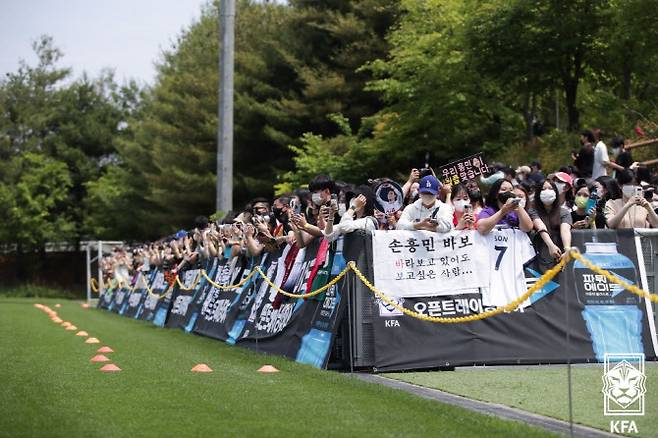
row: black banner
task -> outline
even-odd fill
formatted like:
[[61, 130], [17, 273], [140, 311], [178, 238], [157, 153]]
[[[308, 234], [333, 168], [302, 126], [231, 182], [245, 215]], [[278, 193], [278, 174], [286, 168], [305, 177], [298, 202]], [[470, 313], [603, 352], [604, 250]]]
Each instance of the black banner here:
[[172, 296], [172, 305], [166, 320], [165, 326], [168, 328], [179, 328], [184, 329], [190, 313], [194, 308], [194, 302], [197, 300], [198, 296], [203, 294], [209, 283], [201, 274], [201, 269], [211, 269], [213, 264], [212, 260], [204, 262], [200, 269], [190, 269], [180, 273], [186, 288], [194, 286], [192, 290], [184, 290], [178, 287], [174, 289]]
[[[252, 277], [249, 282], [240, 288], [221, 289], [209, 284], [202, 301], [198, 304], [196, 320], [193, 330], [199, 334], [224, 341], [229, 340], [229, 331], [232, 327], [239, 309], [240, 298], [248, 291], [256, 277]], [[249, 273], [255, 262], [253, 258], [247, 258], [242, 255], [231, 259], [223, 259], [217, 263], [211, 277], [216, 284], [223, 287], [240, 283]]]
[[135, 288], [128, 297], [125, 309], [121, 314], [128, 317], [134, 318], [138, 318], [142, 308], [147, 293], [144, 284], [150, 285], [154, 276], [153, 270], [139, 273], [134, 284]]
[[[119, 291], [109, 289], [100, 296], [99, 307], [169, 327], [181, 329], [260, 351], [284, 356], [321, 368], [326, 368], [347, 306], [347, 297], [351, 296], [360, 303], [353, 311], [349, 329], [341, 332], [346, 338], [339, 356], [345, 358], [348, 332], [358, 331], [354, 339], [369, 356], [367, 364], [382, 371], [480, 364], [561, 363], [569, 359], [575, 362], [602, 361], [604, 353], [644, 353], [649, 360], [656, 358], [654, 327], [649, 323], [653, 313], [649, 303], [574, 262], [515, 311], [472, 322], [449, 324], [432, 323], [407, 316], [394, 307], [380, 302], [353, 277], [342, 279], [319, 295], [306, 299], [289, 298], [281, 294], [258, 274], [252, 274], [258, 266], [274, 285], [297, 296], [324, 286], [343, 271], [347, 260], [359, 260], [359, 269], [369, 277], [374, 276], [372, 242], [370, 235], [354, 233], [347, 237], [344, 257], [342, 238], [333, 244], [318, 238], [306, 248], [288, 246], [256, 258], [244, 256], [213, 258], [200, 267], [179, 274], [188, 289], [203, 269], [212, 281], [201, 278], [192, 290], [181, 290], [178, 286], [169, 286], [161, 268], [146, 274], [151, 293], [141, 286], [117, 300]], [[451, 318], [483, 313], [521, 293], [541, 277], [542, 265], [537, 258], [521, 257], [515, 247], [507, 246], [502, 231], [498, 238], [489, 239], [492, 246], [473, 247], [471, 257], [487, 257], [496, 261], [490, 275], [500, 280], [496, 289], [490, 282], [485, 294], [478, 288], [464, 289], [458, 296], [452, 288], [444, 292], [452, 295], [396, 298], [397, 302], [406, 308], [425, 315]], [[573, 245], [580, 248], [585, 258], [629, 283], [641, 285], [636, 244], [633, 230], [615, 231], [573, 231]], [[241, 287], [226, 289], [215, 287], [242, 283]], [[382, 291], [394, 286], [383, 284]], [[418, 281], [438, 281], [425, 278]]]
[[[142, 309], [138, 316], [139, 319], [150, 321], [153, 321], [159, 307], [161, 307], [161, 301], [169, 301], [165, 293], [169, 288], [169, 284], [166, 282], [164, 272], [161, 268], [155, 270], [150, 286], [150, 294], [147, 289]], [[169, 297], [172, 295], [168, 292]], [[166, 303], [166, 304], [168, 308], [168, 303]]]
[[[478, 321], [453, 324], [429, 323], [401, 314], [395, 308], [373, 301], [374, 338], [376, 368], [381, 371], [479, 364], [562, 363], [569, 359], [580, 362], [603, 361], [603, 353], [644, 353], [648, 359], [656, 357], [649, 328], [647, 311], [644, 301], [629, 292], [614, 287], [576, 263], [568, 265], [567, 269], [537, 293], [529, 307]], [[595, 264], [609, 270], [635, 284], [639, 284], [638, 267], [633, 230], [615, 231], [573, 231], [573, 245], [581, 249]], [[464, 295], [403, 299], [401, 304], [410, 310], [438, 309], [434, 316], [456, 317], [479, 313], [488, 309], [482, 306], [480, 293]], [[526, 276], [538, 278], [539, 273], [530, 266], [526, 266]]]

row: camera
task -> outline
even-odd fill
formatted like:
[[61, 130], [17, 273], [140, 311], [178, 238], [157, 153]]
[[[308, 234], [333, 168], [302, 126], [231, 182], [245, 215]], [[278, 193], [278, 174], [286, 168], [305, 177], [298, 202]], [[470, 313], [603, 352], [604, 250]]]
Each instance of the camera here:
[[431, 168], [427, 167], [424, 167], [419, 170], [419, 174], [420, 178], [421, 179], [427, 176], [432, 175], [433, 175]]
[[500, 193], [498, 197], [500, 202], [504, 205], [505, 204], [506, 204], [509, 199], [518, 199], [517, 204], [517, 206], [520, 201], [520, 199], [515, 197], [514, 193], [510, 192], [502, 192], [504, 193]]

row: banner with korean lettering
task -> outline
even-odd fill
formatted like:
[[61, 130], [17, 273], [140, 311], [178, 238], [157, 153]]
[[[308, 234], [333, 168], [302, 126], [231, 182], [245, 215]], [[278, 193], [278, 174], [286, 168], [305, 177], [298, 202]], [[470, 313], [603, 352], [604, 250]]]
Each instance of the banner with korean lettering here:
[[489, 254], [484, 245], [484, 238], [474, 231], [454, 231], [450, 233], [441, 234], [425, 231], [375, 231], [373, 237], [373, 264], [375, 285], [391, 296], [400, 297], [451, 295], [457, 290], [470, 289], [489, 286], [490, 259]]
[[145, 298], [147, 294], [145, 286], [151, 283], [154, 272], [152, 271], [144, 271], [138, 273], [133, 284], [135, 288], [130, 294], [127, 299], [127, 304], [125, 310], [122, 315], [129, 317], [136, 318], [138, 317]]
[[[430, 323], [405, 315], [397, 309], [373, 298], [373, 320], [375, 367], [381, 371], [400, 370], [477, 364], [564, 363], [568, 359], [575, 362], [600, 362], [606, 352], [644, 353], [647, 358], [655, 358], [658, 347], [650, 302], [642, 300], [586, 269], [580, 263], [574, 263], [534, 294], [525, 305], [513, 312], [505, 313], [481, 320], [451, 324]], [[405, 308], [424, 315], [449, 318], [476, 315], [493, 309], [519, 295], [519, 290], [509, 294], [509, 288], [518, 287], [515, 275], [523, 271], [527, 288], [542, 275], [537, 258], [529, 260], [523, 254], [525, 242], [517, 230], [500, 230], [485, 240], [491, 247], [492, 271], [489, 295], [482, 289], [456, 291], [451, 295], [395, 298]], [[587, 258], [633, 284], [640, 283], [638, 258], [632, 230], [596, 231], [573, 231], [572, 244], [584, 252]]]
[[437, 178], [446, 184], [456, 185], [471, 180], [481, 175], [487, 174], [489, 171], [488, 167], [483, 158], [481, 152], [468, 157], [457, 160], [441, 167], [437, 174]]
[[172, 298], [172, 305], [165, 323], [166, 327], [171, 328], [185, 328], [188, 317], [194, 307], [193, 304], [199, 295], [204, 294], [205, 290], [208, 285], [207, 281], [201, 274], [201, 267], [205, 270], [211, 270], [214, 260], [207, 260], [199, 267], [182, 271], [179, 275], [185, 288], [177, 288], [174, 292]]

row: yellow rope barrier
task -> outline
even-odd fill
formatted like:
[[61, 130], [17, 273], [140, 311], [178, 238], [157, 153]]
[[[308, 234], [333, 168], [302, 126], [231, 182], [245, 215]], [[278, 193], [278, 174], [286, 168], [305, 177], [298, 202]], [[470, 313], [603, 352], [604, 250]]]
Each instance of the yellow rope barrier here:
[[571, 253], [571, 257], [572, 257], [579, 261], [589, 269], [598, 274], [606, 277], [610, 281], [620, 286], [634, 294], [640, 296], [653, 302], [658, 303], [658, 295], [650, 293], [641, 289], [634, 285], [629, 284], [613, 275], [609, 272], [595, 265], [585, 258], [583, 255], [576, 251]]
[[525, 293], [515, 300], [503, 306], [493, 310], [470, 316], [450, 318], [428, 316], [405, 308], [387, 296], [370, 283], [368, 279], [359, 271], [354, 262], [350, 262], [349, 267], [353, 271], [366, 287], [371, 290], [374, 294], [384, 302], [407, 315], [420, 320], [436, 323], [462, 323], [485, 319], [505, 312], [511, 312], [538, 290], [542, 289], [544, 285], [558, 274], [569, 261], [568, 257], [560, 261], [556, 266], [545, 272], [543, 276]]
[[[360, 281], [376, 296], [382, 301], [408, 316], [428, 322], [449, 324], [470, 322], [484, 319], [507, 312], [513, 311], [533, 294], [540, 290], [550, 281], [570, 262], [575, 259], [594, 272], [604, 276], [611, 282], [620, 286], [632, 293], [658, 303], [658, 295], [649, 293], [634, 285], [629, 284], [603, 269], [595, 265], [585, 258], [576, 248], [569, 250], [558, 264], [544, 273], [526, 292], [515, 300], [505, 305], [489, 311], [470, 316], [449, 318], [428, 316], [405, 308], [376, 288], [356, 266], [353, 261], [349, 262], [346, 268], [324, 286], [314, 291], [303, 294], [292, 294], [282, 289], [272, 282], [261, 269], [258, 265], [238, 284], [222, 286], [211, 279], [205, 270], [201, 269], [192, 286], [187, 289], [176, 274], [176, 280], [181, 290], [189, 291], [195, 289], [203, 276], [211, 285], [218, 289], [223, 290], [242, 287], [254, 274], [259, 274], [268, 285], [279, 293], [290, 298], [301, 299], [315, 296], [327, 290], [336, 284], [351, 271], [355, 274]], [[149, 295], [155, 296], [160, 300], [168, 294], [168, 287], [162, 295], [154, 294], [143, 275], [140, 279]], [[92, 277], [92, 290], [99, 291], [94, 286]], [[135, 291], [138, 283], [130, 289]], [[115, 285], [110, 287], [116, 287], [117, 283], [115, 279]]]
[[278, 292], [285, 296], [293, 298], [301, 299], [315, 296], [325, 291], [334, 285], [344, 277], [348, 273], [351, 268], [348, 266], [339, 274], [332, 280], [324, 286], [314, 291], [304, 294], [292, 294], [280, 288], [269, 279], [262, 271], [259, 266], [255, 268], [255, 269], [268, 285]]
[[206, 271], [202, 269], [201, 273], [206, 280], [214, 287], [221, 290], [225, 290], [230, 289], [242, 287], [257, 271], [257, 267], [249, 273], [244, 279], [237, 284], [233, 285], [229, 285], [223, 286], [215, 282], [208, 276]]
[[175, 279], [178, 285], [180, 290], [187, 291], [194, 290], [201, 279], [202, 276], [201, 273], [198, 273], [195, 280], [194, 279], [193, 285], [189, 288], [185, 287], [185, 286], [180, 280], [178, 273], [177, 272]]

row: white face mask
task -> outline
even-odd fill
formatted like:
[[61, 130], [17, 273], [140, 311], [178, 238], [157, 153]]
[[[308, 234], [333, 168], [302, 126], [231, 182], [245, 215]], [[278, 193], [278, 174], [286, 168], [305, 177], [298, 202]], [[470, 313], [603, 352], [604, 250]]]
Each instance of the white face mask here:
[[435, 195], [430, 194], [426, 193], [421, 193], [420, 196], [421, 201], [423, 205], [431, 205], [433, 206], [436, 200], [436, 199]]
[[453, 205], [455, 209], [455, 211], [459, 212], [463, 212], [466, 205], [469, 205], [469, 201], [468, 200], [458, 199], [460, 200], [455, 200], [453, 201]]
[[622, 188], [622, 192], [625, 197], [629, 198], [635, 195], [636, 187], [637, 186], [631, 185], [624, 185]]
[[555, 182], [558, 191], [561, 195], [563, 193], [565, 188], [566, 188], [566, 183], [558, 182], [556, 184]]
[[556, 195], [555, 191], [551, 189], [546, 189], [541, 191], [540, 196], [540, 200], [541, 200], [543, 204], [548, 205], [552, 204], [555, 200], [557, 196]]
[[321, 206], [322, 204], [322, 199], [320, 191], [312, 194], [312, 202], [317, 206]]

